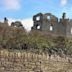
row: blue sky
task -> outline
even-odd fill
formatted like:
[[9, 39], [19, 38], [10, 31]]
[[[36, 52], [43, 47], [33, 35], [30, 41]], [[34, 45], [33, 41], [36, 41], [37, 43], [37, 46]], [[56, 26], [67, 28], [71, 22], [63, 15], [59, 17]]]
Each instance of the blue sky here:
[[6, 17], [13, 18], [19, 18], [17, 19], [21, 18], [19, 19], [23, 18], [21, 19], [25, 18], [23, 19], [28, 18], [30, 18], [35, 14], [39, 12], [45, 13], [50, 12], [57, 16], [57, 17], [61, 17], [62, 13], [65, 12], [67, 13], [68, 17], [72, 18], [72, 12], [71, 14], [72, 10], [72, 6], [71, 3], [72, 5], [72, 0], [0, 0], [0, 18], [2, 18], [6, 16]]
[[51, 12], [53, 14], [60, 18], [61, 17], [63, 12], [66, 12], [67, 13], [67, 17], [70, 18], [72, 18], [72, 0], [0, 0], [0, 19], [3, 19], [5, 17], [9, 18], [9, 22], [16, 21], [14, 20], [18, 20], [22, 21], [23, 25], [25, 25], [27, 29], [31, 29], [30, 28], [33, 24], [32, 20], [32, 16], [40, 12], [45, 13]]

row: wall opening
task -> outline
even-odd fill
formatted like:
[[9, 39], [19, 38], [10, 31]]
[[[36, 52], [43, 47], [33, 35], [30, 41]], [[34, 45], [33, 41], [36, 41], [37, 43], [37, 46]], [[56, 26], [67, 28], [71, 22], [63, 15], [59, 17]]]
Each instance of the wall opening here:
[[37, 22], [39, 19], [40, 21], [40, 16], [36, 17]]
[[71, 28], [71, 35], [72, 33], [72, 26]]
[[50, 29], [50, 31], [53, 31], [53, 26], [51, 24]]
[[40, 26], [37, 26], [37, 29], [40, 29]]
[[50, 16], [47, 16], [47, 19], [50, 20]]

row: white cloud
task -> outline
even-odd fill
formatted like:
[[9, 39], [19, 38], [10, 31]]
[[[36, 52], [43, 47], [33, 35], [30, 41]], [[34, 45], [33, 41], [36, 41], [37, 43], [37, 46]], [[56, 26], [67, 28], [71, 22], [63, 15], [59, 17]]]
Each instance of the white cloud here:
[[8, 18], [9, 24], [10, 26], [11, 22], [20, 21], [21, 21], [23, 25], [27, 31], [30, 31], [32, 26], [33, 26], [33, 22], [31, 18], [23, 19], [16, 19]]
[[21, 20], [21, 21], [23, 25], [26, 29], [27, 30], [29, 30], [27, 31], [31, 30], [32, 25], [33, 27], [33, 22], [31, 18], [27, 18], [29, 19], [25, 19]]
[[61, 0], [61, 6], [65, 6], [67, 4], [68, 0]]
[[16, 10], [20, 9], [21, 6], [20, 1], [21, 0], [3, 0], [2, 3], [3, 7], [8, 10]]

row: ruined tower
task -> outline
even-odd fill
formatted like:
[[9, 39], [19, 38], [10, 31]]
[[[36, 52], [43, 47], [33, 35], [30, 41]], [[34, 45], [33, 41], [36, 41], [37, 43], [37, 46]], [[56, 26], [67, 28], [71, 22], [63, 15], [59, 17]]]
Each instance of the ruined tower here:
[[50, 13], [44, 13], [46, 14], [39, 13], [33, 16], [33, 22], [34, 24], [32, 28], [30, 29], [33, 30], [46, 31], [49, 33], [56, 33], [56, 25], [58, 22], [58, 18]]
[[39, 30], [45, 32], [43, 31], [47, 31], [47, 33], [55, 34], [59, 36], [61, 36], [72, 37], [72, 19], [66, 18], [66, 13], [63, 13], [62, 18], [60, 18], [60, 19], [50, 13], [44, 13], [46, 14], [39, 13], [33, 16], [33, 23], [34, 23], [32, 28], [30, 29], [33, 30]]
[[31, 28], [34, 30], [42, 30], [43, 17], [43, 14], [42, 13], [38, 13], [38, 14], [33, 16], [34, 26]]

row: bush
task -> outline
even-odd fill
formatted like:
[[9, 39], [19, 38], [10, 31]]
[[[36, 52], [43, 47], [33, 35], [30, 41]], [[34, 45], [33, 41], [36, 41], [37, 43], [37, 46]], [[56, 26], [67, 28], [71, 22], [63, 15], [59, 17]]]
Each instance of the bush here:
[[72, 39], [67, 38], [63, 37], [53, 37], [46, 35], [42, 32], [38, 31], [33, 31], [32, 33], [32, 31], [28, 33], [27, 33], [25, 29], [24, 30], [19, 28], [9, 27], [6, 28], [5, 26], [5, 28], [1, 27], [0, 34], [0, 48], [11, 49], [15, 50], [13, 49], [21, 50], [32, 51], [33, 52], [40, 53], [44, 52], [45, 53], [49, 53], [51, 55], [52, 54], [56, 54], [62, 56], [63, 55], [72, 56]]

